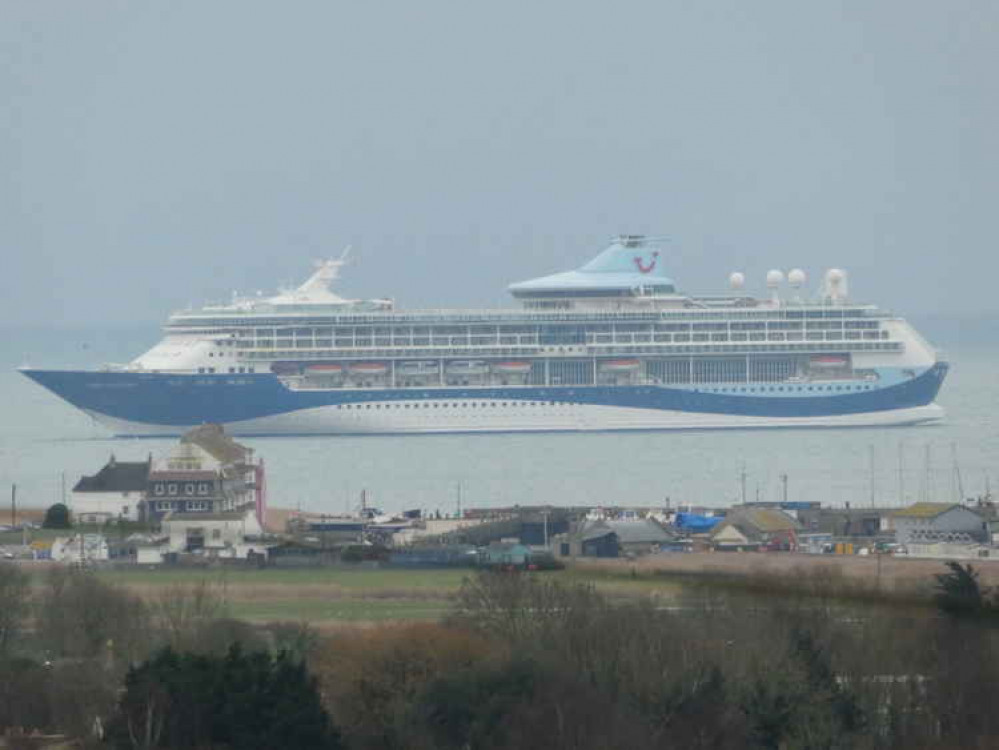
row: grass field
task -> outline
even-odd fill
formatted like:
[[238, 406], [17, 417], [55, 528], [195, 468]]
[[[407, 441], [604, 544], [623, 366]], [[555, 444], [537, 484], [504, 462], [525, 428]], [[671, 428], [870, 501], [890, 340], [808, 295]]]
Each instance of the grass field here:
[[312, 569], [221, 570], [217, 571], [177, 570], [120, 570], [100, 572], [101, 579], [124, 587], [147, 599], [154, 599], [175, 586], [192, 586], [205, 582], [213, 586], [226, 603], [231, 616], [258, 622], [281, 620], [303, 621], [318, 625], [334, 625], [340, 622], [348, 623], [439, 619], [450, 609], [452, 597], [470, 571], [449, 569], [407, 570], [395, 569], [385, 570], [318, 568]]
[[[119, 585], [148, 600], [157, 600], [175, 586], [189, 587], [208, 582], [225, 602], [229, 615], [254, 622], [303, 621], [322, 628], [350, 624], [441, 619], [452, 608], [454, 597], [464, 579], [475, 573], [467, 569], [380, 569], [320, 568], [298, 569], [135, 569], [102, 570], [97, 574], [107, 582]], [[581, 563], [562, 571], [536, 574], [567, 582], [586, 583], [615, 600], [649, 598], [663, 602], [677, 598], [688, 584], [713, 576], [774, 576], [794, 581], [805, 581], [831, 573], [847, 582], [875, 584], [879, 592], [921, 591], [923, 595], [932, 588], [933, 575], [944, 570], [941, 561], [885, 560], [880, 565], [872, 558], [835, 558], [831, 556], [734, 554], [693, 554], [669, 556], [635, 562], [620, 560]], [[975, 565], [982, 573], [983, 583], [996, 584], [999, 565]], [[27, 563], [40, 577], [49, 563]]]

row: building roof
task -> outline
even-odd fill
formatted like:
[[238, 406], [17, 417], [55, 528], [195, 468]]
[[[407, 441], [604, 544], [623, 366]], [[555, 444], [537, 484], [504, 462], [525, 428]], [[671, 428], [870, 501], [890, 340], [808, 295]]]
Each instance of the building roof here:
[[251, 450], [226, 435], [222, 425], [207, 423], [193, 428], [182, 436], [181, 443], [190, 443], [198, 446], [218, 461], [224, 465], [230, 465], [249, 462]]
[[[893, 514], [894, 517], [930, 519], [935, 518], [955, 508], [960, 508], [965, 507], [955, 503], [918, 502], [909, 507], [898, 511]], [[966, 509], [973, 513], [970, 509]]]
[[616, 534], [619, 544], [657, 544], [672, 541], [675, 537], [653, 521], [645, 520], [598, 520], [584, 527], [580, 533], [580, 540], [584, 542], [595, 540], [612, 534]]
[[780, 510], [760, 508], [739, 508], [728, 515], [712, 532], [712, 537], [728, 526], [734, 526], [749, 539], [759, 538], [759, 534], [767, 534], [798, 530], [801, 526], [795, 519]]
[[82, 476], [74, 487], [72, 492], [141, 492], [145, 490], [150, 467], [149, 461], [139, 462], [118, 462], [112, 453], [107, 464], [96, 474], [92, 476]]
[[674, 537], [655, 522], [646, 520], [622, 521], [610, 520], [604, 522], [608, 528], [616, 534], [621, 544], [660, 543], [671, 541]]

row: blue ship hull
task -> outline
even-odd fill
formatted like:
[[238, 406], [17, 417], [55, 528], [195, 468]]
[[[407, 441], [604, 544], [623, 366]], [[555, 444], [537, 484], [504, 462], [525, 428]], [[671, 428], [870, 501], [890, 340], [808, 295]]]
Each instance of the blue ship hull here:
[[[473, 406], [537, 405], [595, 407], [586, 413], [639, 415], [639, 419], [616, 420], [609, 429], [656, 428], [655, 413], [734, 417], [731, 426], [742, 425], [738, 418], [754, 419], [748, 426], [765, 426], [770, 418], [776, 426], [797, 420], [822, 419], [910, 410], [932, 404], [948, 371], [947, 363], [940, 362], [914, 376], [875, 386], [831, 386], [820, 394], [803, 385], [762, 386], [755, 388], [709, 384], [683, 388], [654, 385], [616, 386], [512, 387], [292, 390], [271, 374], [221, 375], [182, 375], [162, 373], [24, 370], [24, 374], [73, 405], [105, 423], [119, 434], [179, 434], [189, 427], [207, 422], [226, 424], [234, 434], [277, 434], [394, 431], [389, 421], [359, 422], [351, 409], [389, 409], [396, 405], [408, 428], [403, 431], [463, 431], [462, 425], [476, 425], [471, 410], [463, 421], [433, 420], [445, 410], [420, 412], [427, 428], [422, 430], [409, 411], [403, 415], [401, 405]], [[314, 414], [324, 410], [354, 415], [354, 422], [330, 418], [328, 431], [313, 419], [307, 428], [296, 429], [295, 414]], [[480, 420], [483, 431], [518, 430], [517, 419], [491, 422]], [[553, 429], [573, 429], [584, 422], [571, 420], [562, 416], [551, 422]], [[523, 429], [545, 429], [545, 420], [536, 420], [531, 413], [525, 416]], [[598, 421], [589, 420], [582, 429], [603, 429]], [[716, 419], [705, 419], [705, 426], [728, 426]], [[684, 425], [697, 427], [697, 421], [685, 421]], [[857, 424], [875, 424], [871, 419]], [[816, 424], [836, 424], [827, 420]]]

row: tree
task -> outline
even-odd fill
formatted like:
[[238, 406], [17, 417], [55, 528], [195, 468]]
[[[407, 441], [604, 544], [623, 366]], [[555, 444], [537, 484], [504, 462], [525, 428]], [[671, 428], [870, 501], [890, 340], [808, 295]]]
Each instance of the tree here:
[[109, 738], [113, 746], [121, 750], [169, 750], [198, 747], [239, 750], [277, 750], [288, 747], [336, 750], [341, 747], [340, 739], [321, 703], [316, 681], [307, 671], [303, 663], [282, 653], [274, 657], [264, 652], [247, 653], [237, 644], [224, 657], [177, 652], [169, 648], [161, 650], [153, 658], [128, 672], [118, 709], [109, 726]]
[[994, 597], [990, 598], [991, 590], [987, 587], [982, 587], [979, 580], [979, 572], [969, 564], [964, 566], [954, 561], [950, 561], [945, 564], [951, 573], [936, 574], [937, 593], [934, 600], [941, 611], [956, 618], [978, 618], [999, 620], [999, 603]]
[[0, 563], [0, 624], [0, 658], [10, 653], [19, 637], [29, 613], [31, 588], [29, 575], [18, 566], [12, 563]]
[[62, 503], [55, 503], [47, 508], [43, 522], [43, 528], [50, 529], [67, 529], [72, 528], [71, 517], [68, 507]]

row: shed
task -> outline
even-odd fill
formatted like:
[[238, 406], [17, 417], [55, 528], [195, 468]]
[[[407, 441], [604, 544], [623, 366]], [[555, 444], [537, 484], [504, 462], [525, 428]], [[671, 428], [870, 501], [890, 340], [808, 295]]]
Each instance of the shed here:
[[976, 512], [960, 504], [950, 503], [918, 502], [909, 507], [894, 513], [888, 519], [890, 528], [895, 531], [897, 541], [902, 544], [942, 542], [953, 543], [983, 542], [988, 539], [987, 522]]

